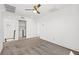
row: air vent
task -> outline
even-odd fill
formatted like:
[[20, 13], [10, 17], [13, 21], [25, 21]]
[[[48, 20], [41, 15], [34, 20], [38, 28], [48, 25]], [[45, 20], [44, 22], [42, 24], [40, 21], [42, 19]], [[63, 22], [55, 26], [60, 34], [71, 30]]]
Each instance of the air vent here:
[[6, 11], [10, 12], [15, 13], [15, 11], [16, 7], [6, 4], [4, 5], [6, 10]]

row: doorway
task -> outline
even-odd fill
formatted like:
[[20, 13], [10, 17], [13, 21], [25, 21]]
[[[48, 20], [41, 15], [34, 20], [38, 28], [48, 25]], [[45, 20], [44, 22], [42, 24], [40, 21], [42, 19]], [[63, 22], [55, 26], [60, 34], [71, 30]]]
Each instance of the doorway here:
[[19, 38], [21, 39], [26, 38], [26, 21], [24, 20], [19, 20]]

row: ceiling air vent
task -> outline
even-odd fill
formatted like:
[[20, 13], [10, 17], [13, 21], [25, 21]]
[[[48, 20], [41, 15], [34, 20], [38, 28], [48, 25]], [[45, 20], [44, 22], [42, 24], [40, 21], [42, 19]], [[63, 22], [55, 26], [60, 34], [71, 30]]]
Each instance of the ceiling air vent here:
[[15, 13], [15, 11], [16, 7], [6, 4], [4, 4], [6, 11], [10, 12]]

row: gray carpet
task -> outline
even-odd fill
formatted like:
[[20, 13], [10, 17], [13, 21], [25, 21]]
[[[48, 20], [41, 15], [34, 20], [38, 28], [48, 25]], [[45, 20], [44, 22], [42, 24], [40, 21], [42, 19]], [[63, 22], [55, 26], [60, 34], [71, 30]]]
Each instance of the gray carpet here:
[[69, 55], [69, 54], [71, 50], [60, 46], [53, 43], [51, 43], [47, 41], [43, 40], [39, 38], [29, 38], [27, 39], [23, 39], [21, 40], [8, 42], [4, 43], [4, 47], [2, 52], [1, 55]]

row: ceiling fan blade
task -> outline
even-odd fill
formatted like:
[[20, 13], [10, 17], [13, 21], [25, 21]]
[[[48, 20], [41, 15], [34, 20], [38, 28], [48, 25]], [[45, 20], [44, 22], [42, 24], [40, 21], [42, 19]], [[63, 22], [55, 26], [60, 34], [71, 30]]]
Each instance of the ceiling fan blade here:
[[24, 9], [27, 10], [34, 10], [32, 9]]
[[39, 8], [41, 5], [42, 4], [38, 4], [37, 7]]
[[37, 11], [38, 14], [41, 14], [39, 13], [41, 12]]

